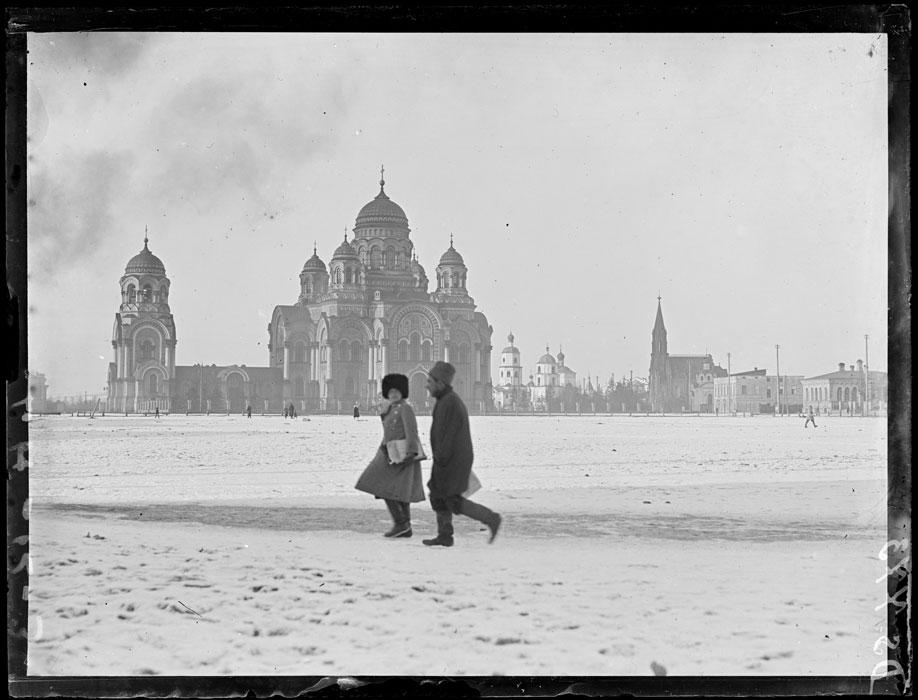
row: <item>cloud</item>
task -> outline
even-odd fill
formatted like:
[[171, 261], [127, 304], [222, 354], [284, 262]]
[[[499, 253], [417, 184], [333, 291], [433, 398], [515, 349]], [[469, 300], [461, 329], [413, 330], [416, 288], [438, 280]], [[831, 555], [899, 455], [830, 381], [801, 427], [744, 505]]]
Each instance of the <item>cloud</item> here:
[[165, 93], [141, 138], [149, 147], [149, 186], [144, 190], [152, 200], [165, 203], [183, 200], [202, 215], [214, 210], [230, 197], [244, 196], [261, 212], [275, 213], [283, 209], [287, 195], [285, 184], [296, 179], [296, 171], [311, 166], [317, 156], [332, 152], [339, 138], [335, 127], [344, 117], [347, 108], [342, 81], [331, 75], [309, 93], [291, 90], [290, 85], [238, 74], [230, 75], [200, 75]]
[[34, 269], [41, 269], [45, 275], [53, 275], [63, 267], [93, 256], [103, 241], [115, 233], [117, 203], [123, 191], [129, 186], [134, 158], [125, 152], [98, 150], [84, 154], [69, 152], [61, 153], [51, 164], [34, 161], [30, 163], [29, 184], [28, 220], [30, 256], [34, 261]]

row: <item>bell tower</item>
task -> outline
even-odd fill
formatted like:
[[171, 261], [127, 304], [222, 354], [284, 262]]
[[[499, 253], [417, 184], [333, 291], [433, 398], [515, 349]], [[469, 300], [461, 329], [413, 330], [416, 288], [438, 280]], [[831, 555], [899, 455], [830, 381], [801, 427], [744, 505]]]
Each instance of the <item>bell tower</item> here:
[[109, 365], [108, 388], [108, 410], [112, 412], [169, 412], [174, 391], [176, 335], [174, 321], [168, 302], [170, 283], [161, 260], [149, 250], [146, 230], [143, 249], [129, 261], [120, 280], [121, 303], [115, 317], [112, 340], [114, 359]]

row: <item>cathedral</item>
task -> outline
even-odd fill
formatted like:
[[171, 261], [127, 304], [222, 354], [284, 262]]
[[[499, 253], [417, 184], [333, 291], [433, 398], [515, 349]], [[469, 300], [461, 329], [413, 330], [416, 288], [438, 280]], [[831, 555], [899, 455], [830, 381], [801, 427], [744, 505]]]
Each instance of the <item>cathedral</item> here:
[[667, 334], [663, 319], [660, 296], [652, 335], [652, 350], [649, 377], [649, 391], [652, 412], [663, 413], [679, 413], [685, 411], [714, 412], [713, 392], [713, 380], [717, 377], [727, 376], [727, 370], [715, 364], [710, 354], [696, 355], [672, 354], [668, 353]]
[[491, 408], [491, 327], [467, 291], [467, 267], [452, 241], [435, 268], [435, 289], [429, 292], [430, 280], [416, 256], [405, 211], [386, 195], [382, 176], [378, 195], [359, 210], [350, 242], [347, 233], [326, 264], [318, 255], [316, 246], [299, 274], [299, 292], [293, 304], [275, 306], [268, 328], [268, 364], [263, 367], [199, 365], [178, 367], [175, 363], [176, 331], [169, 305], [169, 281], [162, 261], [149, 250], [146, 236], [143, 250], [129, 261], [121, 280], [121, 304], [115, 319], [112, 340], [115, 360], [109, 364], [108, 410], [118, 412], [242, 412], [250, 405], [253, 411], [278, 412], [291, 403], [299, 411], [348, 411], [356, 403], [366, 408], [376, 402], [384, 374], [396, 372], [409, 376], [410, 401], [421, 410], [427, 405], [426, 372], [440, 359], [457, 367], [453, 387], [474, 412]]

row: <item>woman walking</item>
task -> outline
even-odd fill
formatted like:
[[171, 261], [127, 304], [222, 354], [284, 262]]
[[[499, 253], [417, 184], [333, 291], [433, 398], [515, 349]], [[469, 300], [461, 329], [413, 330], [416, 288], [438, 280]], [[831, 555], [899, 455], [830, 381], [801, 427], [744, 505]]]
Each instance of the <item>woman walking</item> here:
[[408, 398], [408, 377], [400, 374], [389, 374], [382, 379], [382, 395], [386, 403], [381, 413], [383, 428], [383, 440], [373, 459], [359, 478], [355, 488], [385, 501], [393, 521], [393, 526], [384, 536], [390, 538], [407, 538], [412, 536], [410, 517], [410, 503], [425, 501], [420, 464], [420, 460], [425, 459], [418, 436], [416, 419], [412, 407], [404, 400]]

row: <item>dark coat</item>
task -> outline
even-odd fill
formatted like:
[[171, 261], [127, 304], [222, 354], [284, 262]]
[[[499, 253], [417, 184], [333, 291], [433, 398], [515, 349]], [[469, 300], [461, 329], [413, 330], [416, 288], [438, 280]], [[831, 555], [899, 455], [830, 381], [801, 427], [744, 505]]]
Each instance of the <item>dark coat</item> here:
[[464, 493], [467, 489], [474, 457], [467, 409], [461, 399], [451, 388], [447, 388], [443, 394], [437, 398], [432, 414], [431, 437], [431, 450], [433, 461], [431, 469], [431, 477], [428, 483], [431, 497], [446, 498]]
[[390, 465], [385, 445], [391, 440], [408, 439], [408, 452], [419, 454], [421, 450], [414, 411], [409, 404], [402, 400], [392, 404], [381, 416], [383, 427], [383, 440], [374, 457], [356, 483], [355, 488], [380, 498], [389, 499], [405, 502], [420, 502], [425, 500], [420, 460], [416, 460], [398, 465]]

